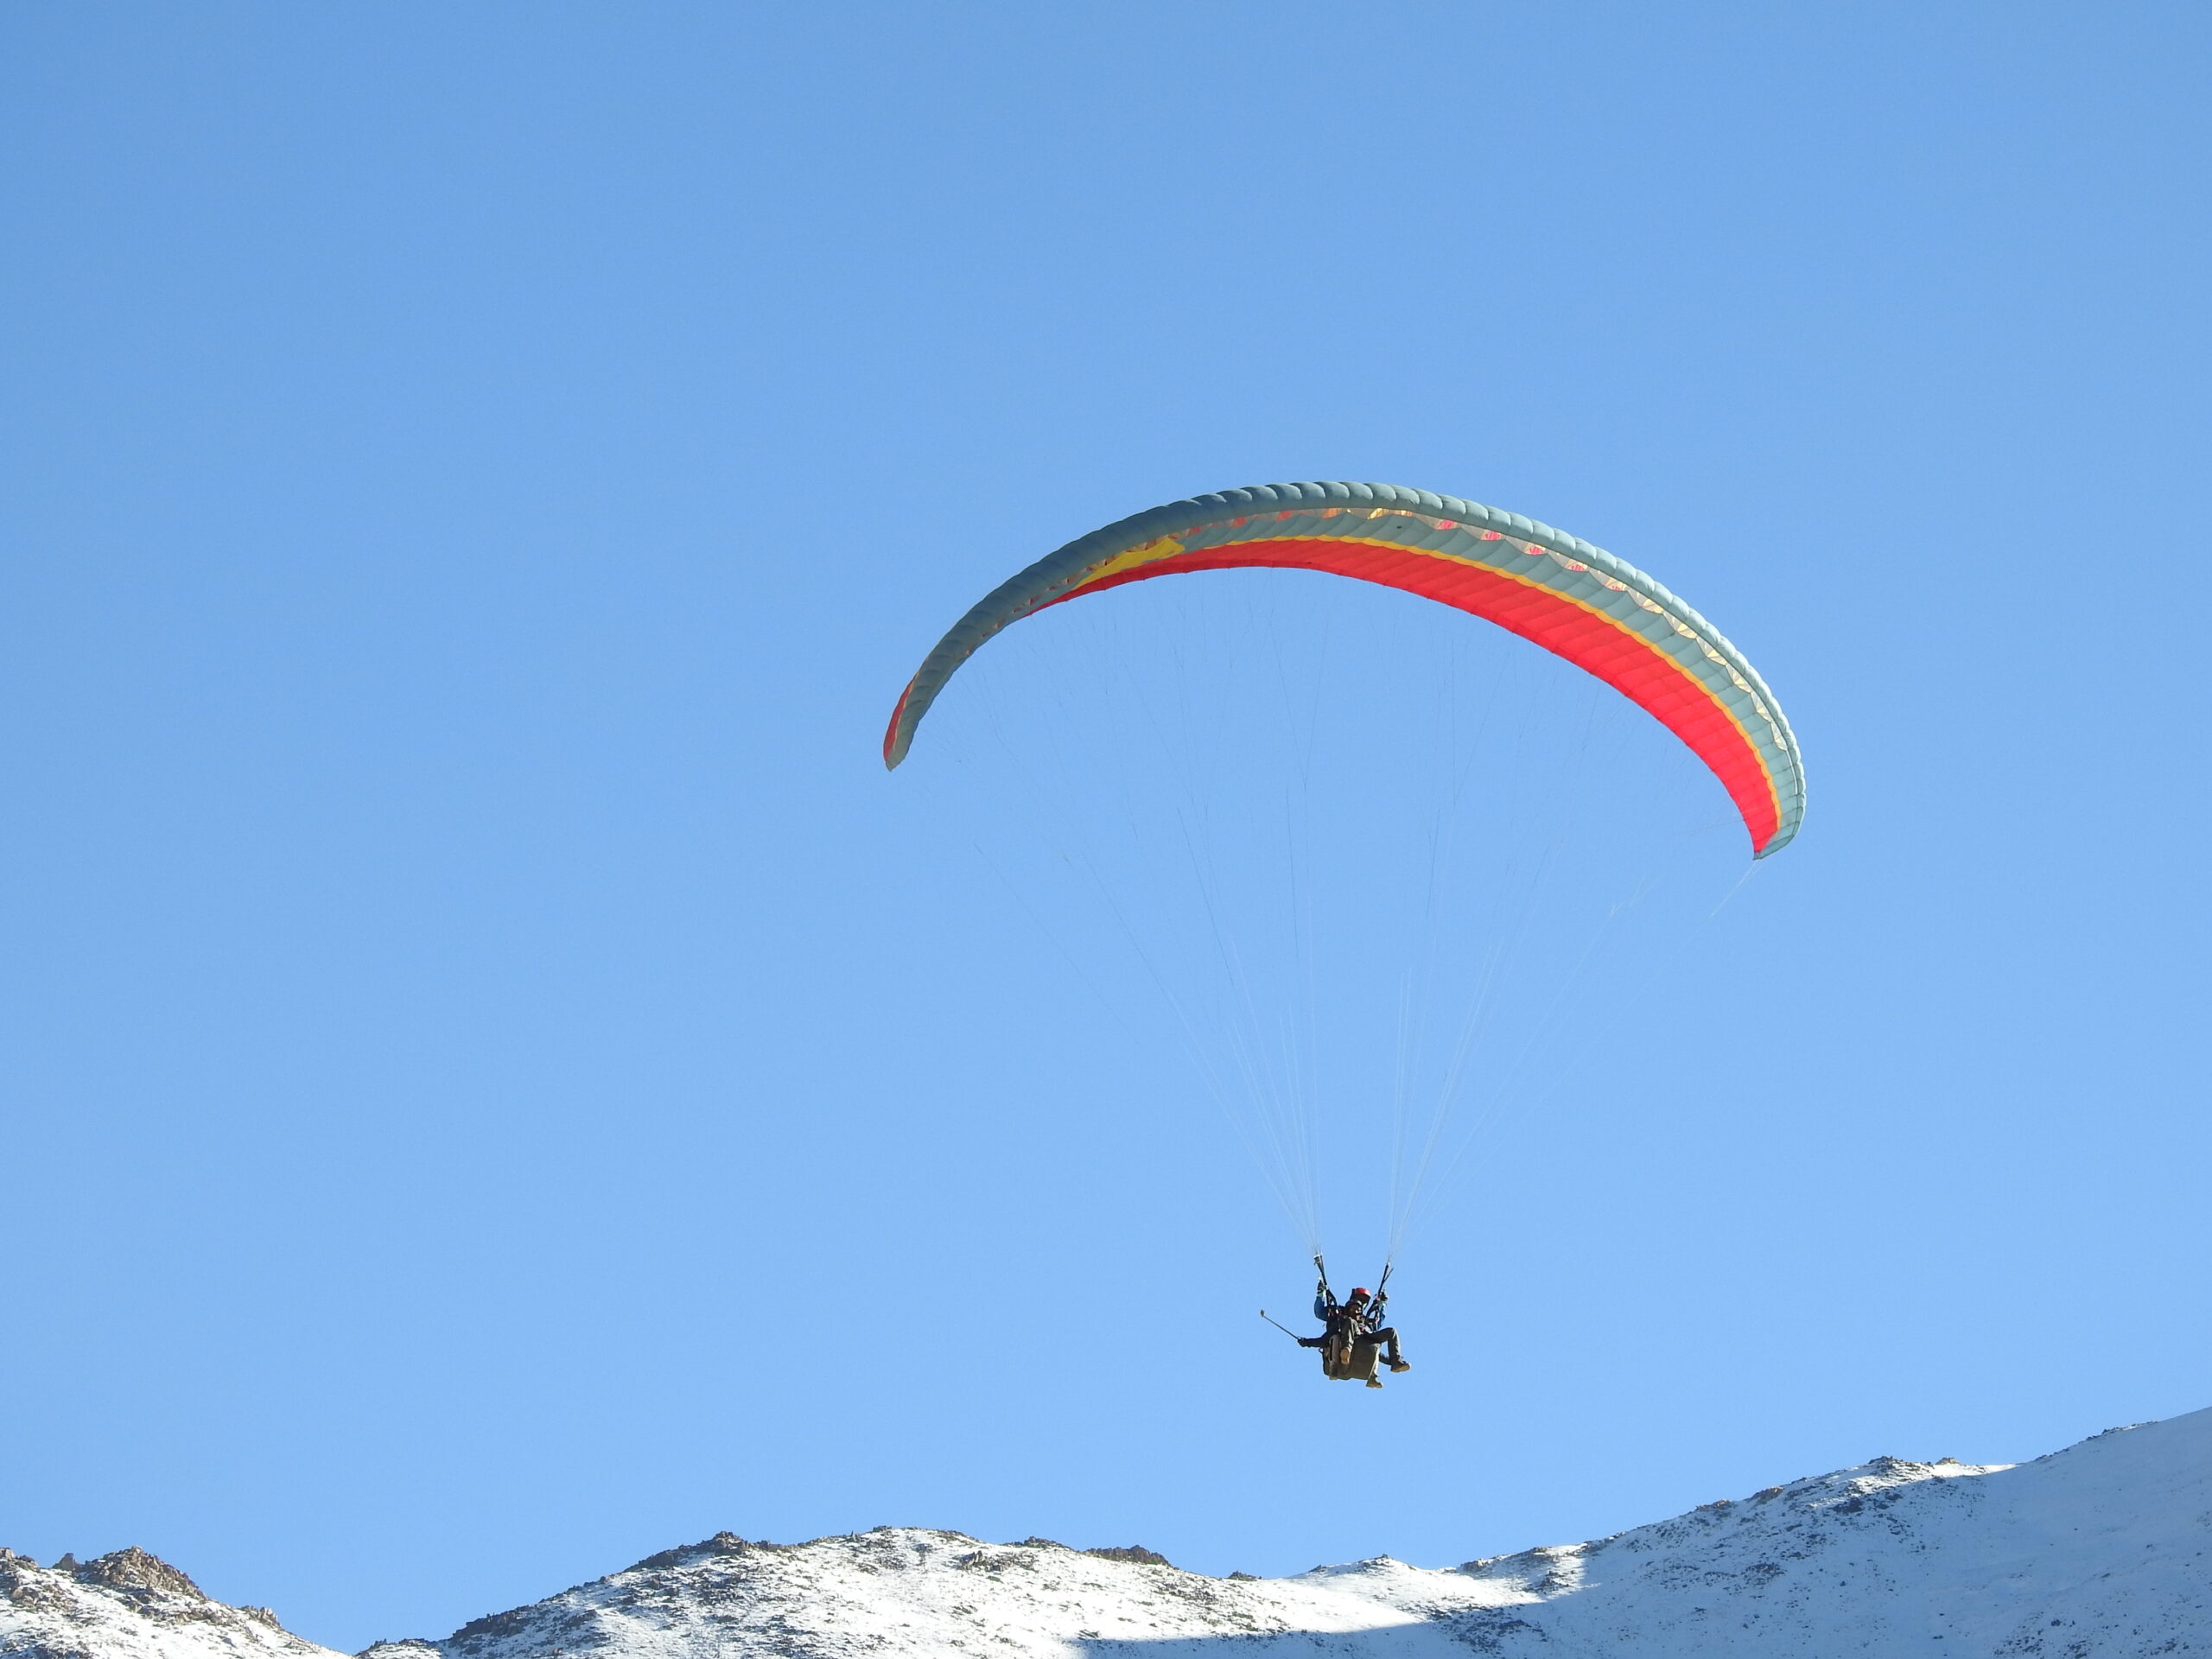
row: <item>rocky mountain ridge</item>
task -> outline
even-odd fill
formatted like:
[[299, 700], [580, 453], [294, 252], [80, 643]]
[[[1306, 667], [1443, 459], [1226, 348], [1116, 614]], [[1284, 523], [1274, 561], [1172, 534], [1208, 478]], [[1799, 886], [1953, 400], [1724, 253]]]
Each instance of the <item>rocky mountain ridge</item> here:
[[[2107, 1433], [2017, 1467], [1888, 1459], [1777, 1486], [1590, 1543], [1548, 1546], [1435, 1570], [1382, 1558], [1273, 1580], [1190, 1573], [1137, 1547], [1080, 1551], [1044, 1538], [997, 1545], [950, 1532], [899, 1527], [781, 1545], [720, 1534], [536, 1603], [472, 1622], [447, 1637], [375, 1643], [362, 1659], [823, 1659], [975, 1653], [1058, 1659], [1249, 1659], [1322, 1650], [1370, 1659], [1484, 1655], [1726, 1656], [1928, 1653], [1955, 1659], [2105, 1659], [2106, 1656], [2212, 1654], [2212, 1411]], [[334, 1659], [330, 1652], [283, 1631], [267, 1610], [225, 1608], [150, 1554], [131, 1549], [82, 1566], [0, 1556], [0, 1656], [18, 1659]]]
[[197, 1659], [219, 1653], [238, 1659], [320, 1659], [329, 1651], [286, 1631], [268, 1607], [228, 1605], [208, 1599], [186, 1573], [135, 1546], [80, 1564], [67, 1554], [49, 1568], [7, 1548], [0, 1548], [0, 1656], [47, 1659]]

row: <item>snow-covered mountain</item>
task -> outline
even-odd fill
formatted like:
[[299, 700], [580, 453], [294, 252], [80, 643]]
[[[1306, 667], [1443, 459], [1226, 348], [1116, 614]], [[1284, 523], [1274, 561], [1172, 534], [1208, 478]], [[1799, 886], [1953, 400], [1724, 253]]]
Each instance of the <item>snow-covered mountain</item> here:
[[185, 1573], [134, 1547], [80, 1564], [67, 1554], [50, 1569], [4, 1548], [0, 1553], [0, 1655], [41, 1659], [327, 1659], [328, 1650], [284, 1631], [272, 1611], [264, 1607], [233, 1607], [207, 1598]]
[[[1891, 1458], [1778, 1486], [1592, 1543], [1548, 1547], [1439, 1570], [1381, 1558], [1274, 1580], [1182, 1572], [1141, 1548], [1081, 1551], [1039, 1538], [996, 1545], [956, 1534], [900, 1527], [784, 1546], [720, 1535], [530, 1605], [478, 1620], [442, 1640], [378, 1643], [364, 1659], [836, 1659], [968, 1654], [1064, 1659], [1241, 1659], [1323, 1651], [1368, 1659], [1443, 1659], [1443, 1656], [1790, 1656], [1797, 1659], [1900, 1654], [2044, 1659], [2212, 1653], [2212, 1411], [2106, 1433], [2025, 1465], [1919, 1464]], [[211, 1603], [180, 1573], [136, 1550], [50, 1568], [0, 1552], [0, 1656], [22, 1659], [330, 1659], [329, 1652], [284, 1633], [267, 1611]]]

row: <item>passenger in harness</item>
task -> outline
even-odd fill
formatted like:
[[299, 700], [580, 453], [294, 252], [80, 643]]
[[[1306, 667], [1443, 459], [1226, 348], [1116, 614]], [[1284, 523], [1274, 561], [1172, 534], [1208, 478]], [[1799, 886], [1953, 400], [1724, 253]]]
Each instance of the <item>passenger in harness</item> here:
[[1411, 1368], [1402, 1356], [1396, 1331], [1382, 1323], [1388, 1293], [1372, 1296], [1365, 1287], [1355, 1287], [1342, 1304], [1337, 1300], [1324, 1274], [1317, 1286], [1313, 1315], [1325, 1324], [1325, 1333], [1317, 1337], [1295, 1338], [1300, 1346], [1321, 1350], [1325, 1374], [1333, 1380], [1364, 1380], [1370, 1389], [1384, 1386], [1374, 1372], [1379, 1350], [1392, 1372], [1404, 1372]]

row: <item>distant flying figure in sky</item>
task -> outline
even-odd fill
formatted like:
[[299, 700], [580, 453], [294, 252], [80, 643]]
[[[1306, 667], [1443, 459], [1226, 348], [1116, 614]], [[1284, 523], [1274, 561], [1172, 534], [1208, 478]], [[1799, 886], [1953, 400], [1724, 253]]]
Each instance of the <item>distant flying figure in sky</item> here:
[[1297, 1338], [1300, 1346], [1321, 1350], [1325, 1374], [1333, 1380], [1363, 1380], [1370, 1389], [1384, 1386], [1375, 1373], [1379, 1351], [1393, 1372], [1404, 1372], [1411, 1367], [1402, 1357], [1397, 1332], [1382, 1323], [1388, 1300], [1387, 1292], [1372, 1297], [1365, 1287], [1356, 1287], [1341, 1304], [1336, 1300], [1324, 1273], [1317, 1286], [1313, 1313], [1326, 1326], [1321, 1336]]

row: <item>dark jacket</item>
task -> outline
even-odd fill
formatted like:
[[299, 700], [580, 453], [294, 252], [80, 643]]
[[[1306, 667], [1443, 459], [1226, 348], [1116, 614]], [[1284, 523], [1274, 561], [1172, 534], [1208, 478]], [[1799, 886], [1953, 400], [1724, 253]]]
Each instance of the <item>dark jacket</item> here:
[[1328, 1328], [1327, 1334], [1344, 1333], [1356, 1338], [1370, 1336], [1382, 1327], [1382, 1310], [1388, 1297], [1377, 1297], [1364, 1305], [1357, 1314], [1345, 1305], [1338, 1302], [1325, 1284], [1317, 1289], [1313, 1309], [1315, 1319], [1322, 1320]]

